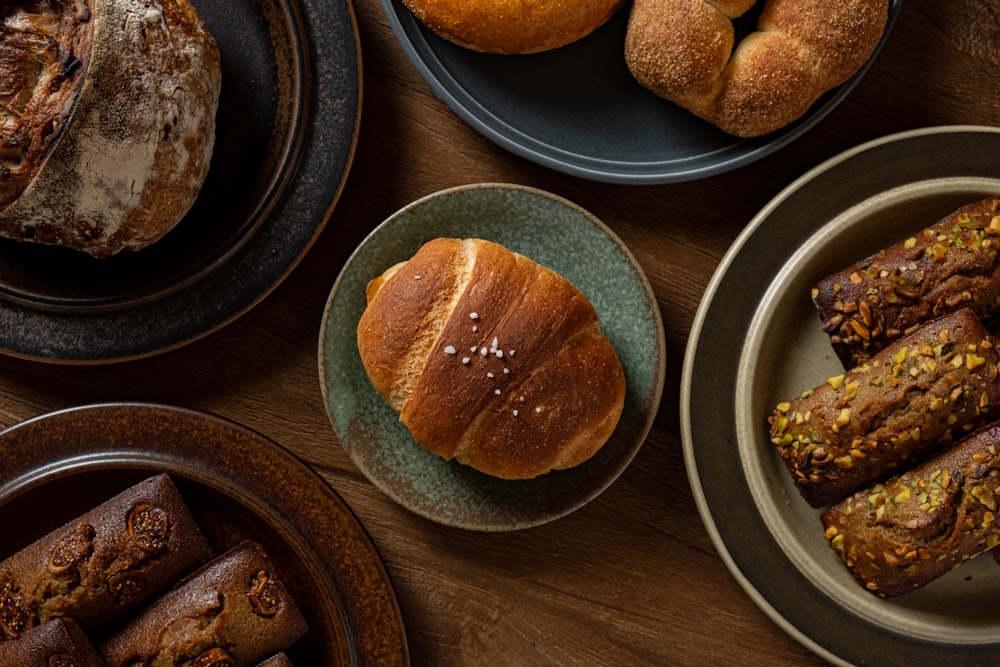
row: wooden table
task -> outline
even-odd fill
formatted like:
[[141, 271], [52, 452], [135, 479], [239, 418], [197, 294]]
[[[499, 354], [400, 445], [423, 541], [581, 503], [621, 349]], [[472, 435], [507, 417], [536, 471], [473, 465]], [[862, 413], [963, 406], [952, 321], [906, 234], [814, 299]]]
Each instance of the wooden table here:
[[[832, 114], [803, 137], [757, 163], [697, 182], [641, 187], [588, 182], [552, 171], [510, 154], [477, 134], [434, 95], [404, 54], [387, 23], [378, 0], [355, 0], [364, 66], [364, 109], [356, 155], [346, 187], [321, 238], [284, 283], [248, 315], [191, 345], [150, 358], [105, 366], [60, 366], [9, 358], [0, 359], [0, 425], [6, 426], [46, 411], [92, 402], [131, 400], [164, 402], [213, 412], [251, 427], [295, 452], [327, 480], [359, 516], [381, 553], [398, 593], [415, 665], [573, 664], [590, 665], [822, 664], [775, 624], [741, 590], [718, 556], [696, 510], [686, 476], [679, 430], [678, 397], [683, 353], [696, 308], [715, 267], [746, 223], [779, 191], [808, 168], [861, 142], [902, 130], [942, 124], [1000, 124], [1000, 0], [907, 0], [890, 40], [866, 78]], [[317, 366], [317, 337], [326, 297], [346, 257], [375, 225], [411, 200], [446, 187], [489, 180], [536, 186], [573, 200], [605, 221], [632, 249], [656, 291], [665, 326], [669, 365], [661, 408], [647, 442], [619, 480], [588, 506], [551, 524], [512, 533], [482, 534], [450, 529], [415, 516], [379, 492], [351, 463], [334, 435], [321, 398]]]

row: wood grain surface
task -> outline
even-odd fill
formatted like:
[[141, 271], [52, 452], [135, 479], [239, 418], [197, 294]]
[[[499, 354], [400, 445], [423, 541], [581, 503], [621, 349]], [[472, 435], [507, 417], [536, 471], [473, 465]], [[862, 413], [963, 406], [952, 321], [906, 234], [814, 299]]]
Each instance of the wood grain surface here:
[[[633, 186], [590, 182], [556, 172], [517, 157], [480, 136], [440, 101], [411, 64], [391, 31], [378, 0], [354, 0], [365, 69], [363, 115], [352, 171], [324, 232], [302, 262], [271, 295], [242, 318], [191, 345], [149, 358], [104, 366], [65, 366], [0, 357], [0, 427], [52, 410], [93, 402], [132, 400], [164, 402], [213, 412], [241, 423], [284, 445], [316, 469], [355, 511], [381, 552], [397, 591], [415, 665], [807, 665], [824, 663], [771, 621], [742, 590], [718, 556], [695, 508], [682, 455], [678, 403], [682, 358], [695, 311], [717, 264], [746, 223], [780, 190], [811, 167], [859, 143], [902, 130], [942, 124], [1000, 125], [1000, 0], [907, 0], [889, 41], [865, 79], [838, 108], [803, 137], [757, 163], [699, 181], [667, 185]], [[513, 533], [481, 534], [440, 527], [397, 506], [363, 477], [341, 449], [323, 407], [317, 365], [317, 339], [325, 301], [343, 263], [372, 228], [410, 201], [446, 187], [484, 181], [513, 182], [545, 189], [575, 202], [597, 215], [629, 245], [655, 288], [666, 331], [668, 370], [662, 404], [653, 429], [632, 465], [607, 491], [579, 511], [547, 525]]]

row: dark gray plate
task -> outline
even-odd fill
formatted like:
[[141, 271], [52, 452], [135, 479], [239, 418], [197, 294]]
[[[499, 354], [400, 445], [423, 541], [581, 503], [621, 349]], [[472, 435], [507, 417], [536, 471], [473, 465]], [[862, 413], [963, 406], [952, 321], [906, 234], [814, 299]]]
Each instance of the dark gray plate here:
[[[401, 505], [439, 523], [472, 530], [505, 531], [543, 524], [572, 512], [598, 496], [626, 468], [643, 443], [657, 411], [662, 394], [666, 362], [664, 334], [656, 299], [640, 266], [622, 242], [596, 218], [566, 200], [532, 188], [502, 184], [480, 184], [441, 191], [410, 204], [383, 222], [360, 246], [345, 265], [332, 290], [324, 313], [319, 349], [321, 385], [327, 410], [345, 451], [372, 483]], [[622, 417], [610, 439], [590, 460], [575, 468], [551, 472], [530, 480], [501, 480], [433, 454], [416, 442], [387, 402], [373, 389], [357, 352], [356, 327], [366, 304], [365, 285], [389, 267], [412, 256], [426, 242], [436, 237], [479, 238], [494, 241], [558, 272], [588, 296], [602, 320], [602, 329], [618, 354], [626, 376], [627, 389]]]
[[778, 624], [806, 646], [834, 663], [875, 665], [1000, 664], [1000, 569], [989, 556], [977, 558], [917, 591], [887, 600], [875, 597], [857, 584], [825, 540], [818, 513], [803, 501], [769, 439], [767, 417], [778, 403], [815, 387], [843, 371], [811, 303], [810, 289], [818, 280], [924, 228], [960, 206], [1000, 192], [1000, 130], [995, 128], [945, 127], [908, 132], [859, 146], [809, 172], [782, 192], [758, 214], [733, 245], [709, 285], [691, 331], [682, 377], [681, 416], [685, 460], [700, 513], [721, 555], [743, 588]]
[[[801, 120], [770, 135], [746, 140], [730, 136], [641, 87], [627, 69], [623, 54], [629, 4], [598, 30], [576, 43], [547, 52], [525, 56], [483, 54], [459, 47], [429, 32], [399, 0], [382, 0], [383, 9], [396, 35], [416, 68], [437, 93], [462, 119], [495, 143], [521, 156], [558, 171], [597, 181], [632, 183], [666, 183], [698, 179], [743, 166], [773, 152], [802, 135], [822, 119], [852, 90], [868, 69], [867, 65], [845, 84], [823, 96]], [[902, 0], [892, 0], [885, 34], [875, 53], [884, 45], [902, 5]]]
[[353, 9], [349, 0], [192, 0], [220, 45], [223, 76], [215, 150], [207, 181], [190, 213], [163, 240], [139, 252], [100, 261], [63, 249], [0, 241], [0, 352], [45, 361], [72, 363], [98, 363], [145, 356], [190, 342], [237, 318], [265, 297], [298, 263], [324, 226], [341, 191], [353, 157], [361, 111], [360, 53]]
[[42, 415], [0, 431], [0, 526], [4, 526], [0, 560], [138, 481], [161, 472], [170, 475], [216, 554], [248, 539], [260, 543], [281, 567], [282, 574], [309, 625], [309, 631], [288, 652], [297, 666], [406, 667], [410, 662], [406, 633], [394, 590], [379, 554], [361, 524], [336, 492], [287, 450], [249, 429], [213, 415], [176, 407], [138, 403], [87, 405]]

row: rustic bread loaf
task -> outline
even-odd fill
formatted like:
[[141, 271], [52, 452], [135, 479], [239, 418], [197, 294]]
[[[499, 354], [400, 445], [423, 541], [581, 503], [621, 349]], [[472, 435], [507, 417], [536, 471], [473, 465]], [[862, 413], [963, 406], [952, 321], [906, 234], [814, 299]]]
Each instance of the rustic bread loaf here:
[[387, 399], [418, 442], [439, 456], [457, 460], [490, 475], [507, 479], [531, 478], [552, 470], [577, 466], [591, 457], [612, 435], [624, 406], [625, 376], [617, 355], [601, 331], [599, 317], [587, 297], [560, 275], [496, 243], [475, 239], [439, 239], [428, 242], [407, 262], [390, 268], [368, 286], [368, 305], [359, 322], [357, 336], [361, 360], [375, 388]]
[[637, 80], [654, 93], [685, 108], [728, 133], [743, 137], [761, 136], [781, 128], [800, 118], [824, 93], [850, 79], [871, 56], [883, 34], [888, 18], [888, 0], [766, 0], [756, 30], [737, 43], [733, 21], [756, 4], [755, 0], [728, 0], [720, 3], [703, 0], [633, 0], [625, 41], [625, 61]]
[[99, 644], [98, 648], [109, 667], [128, 667], [139, 664], [149, 667], [173, 667], [177, 665], [225, 665], [231, 667], [251, 667], [264, 659], [288, 648], [307, 631], [306, 622], [288, 591], [273, 561], [260, 545], [253, 542], [243, 542], [211, 561], [147, 607], [136, 617]]
[[993, 423], [970, 435], [948, 450], [913, 469], [853, 495], [825, 511], [821, 516], [826, 538], [854, 576], [867, 590], [882, 597], [896, 596], [916, 589], [939, 577], [980, 553], [1000, 545], [1000, 527], [996, 519], [1000, 487], [1000, 424]]
[[0, 642], [0, 665], [7, 667], [106, 667], [92, 642], [73, 620], [68, 618], [57, 618], [25, 631], [17, 640]]
[[558, 3], [545, 0], [403, 0], [405, 4], [422, 23], [438, 35], [462, 47], [478, 51], [500, 54], [527, 54], [549, 50], [569, 44], [586, 36], [602, 25], [624, 4], [626, 0], [564, 0]]
[[157, 594], [211, 556], [210, 548], [169, 477], [161, 474], [140, 482], [0, 562], [0, 640], [16, 638], [28, 629], [57, 617], [71, 617], [87, 631], [102, 626]]
[[14, 240], [63, 246], [101, 257], [143, 248], [160, 239], [182, 219], [194, 202], [206, 178], [214, 144], [215, 116], [222, 79], [218, 48], [195, 9], [185, 0], [12, 0], [0, 4], [0, 142], [0, 235]]
[[1000, 311], [1000, 264], [997, 260], [1000, 247], [1000, 195], [963, 206], [931, 226], [898, 243], [823, 279], [813, 288], [812, 297], [835, 351], [847, 367], [857, 364], [898, 338], [909, 333], [926, 321], [961, 308], [970, 308], [985, 321], [993, 320]]
[[813, 390], [778, 405], [769, 418], [771, 438], [805, 500], [816, 508], [839, 500], [955, 441], [987, 422], [1000, 409], [1000, 352], [973, 312], [965, 308], [934, 321], [889, 346], [863, 364], [829, 380]]

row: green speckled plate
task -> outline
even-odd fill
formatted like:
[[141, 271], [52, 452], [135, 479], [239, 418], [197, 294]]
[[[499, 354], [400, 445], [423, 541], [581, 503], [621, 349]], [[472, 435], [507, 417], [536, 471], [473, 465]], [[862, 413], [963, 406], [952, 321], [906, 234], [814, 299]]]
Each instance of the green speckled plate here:
[[[629, 464], [646, 437], [660, 402], [666, 365], [663, 328], [655, 297], [639, 265], [625, 246], [604, 224], [578, 206], [545, 192], [516, 185], [482, 184], [447, 189], [416, 201], [394, 214], [373, 231], [347, 262], [333, 288], [325, 310], [319, 345], [321, 385], [329, 416], [345, 451], [372, 483], [404, 507], [431, 520], [465, 529], [487, 531], [513, 530], [543, 524], [580, 508], [607, 488]], [[601, 318], [604, 332], [620, 356], [628, 385], [623, 416], [613, 436], [593, 458], [577, 468], [549, 473], [533, 480], [507, 481], [487, 476], [465, 466], [439, 458], [420, 446], [369, 382], [356, 349], [356, 327], [366, 304], [365, 286], [392, 264], [408, 259], [426, 242], [436, 237], [481, 238], [497, 242], [562, 274], [589, 297]]]

